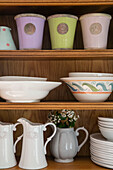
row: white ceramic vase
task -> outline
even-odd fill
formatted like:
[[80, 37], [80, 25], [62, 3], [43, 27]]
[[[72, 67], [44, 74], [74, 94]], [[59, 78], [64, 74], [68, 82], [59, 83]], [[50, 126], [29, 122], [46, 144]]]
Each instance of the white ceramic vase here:
[[[82, 146], [84, 145], [88, 138], [88, 131], [83, 127], [79, 127], [81, 128], [77, 128], [75, 132], [74, 129], [75, 128], [57, 128], [57, 130], [56, 134], [52, 140], [51, 139], [50, 146], [51, 154], [53, 155], [55, 159], [53, 159], [57, 162], [59, 162], [66, 163], [71, 162], [75, 159], [72, 159], [76, 156], [77, 152], [79, 152]], [[86, 133], [86, 136], [83, 142], [79, 145], [78, 144], [77, 136], [79, 136], [79, 132], [77, 131], [82, 130]]]
[[89, 14], [86, 14], [81, 16], [80, 19], [82, 30], [83, 38], [84, 48], [87, 49], [105, 49], [107, 46], [108, 33], [110, 21], [111, 20], [111, 16], [107, 14], [101, 13], [93, 13]]

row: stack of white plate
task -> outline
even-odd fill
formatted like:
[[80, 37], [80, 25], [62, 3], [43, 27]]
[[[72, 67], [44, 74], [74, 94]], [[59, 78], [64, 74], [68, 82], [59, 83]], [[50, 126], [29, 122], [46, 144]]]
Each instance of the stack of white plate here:
[[104, 138], [101, 134], [102, 133], [94, 133], [96, 134], [91, 134], [90, 137], [90, 148], [91, 160], [98, 165], [108, 168], [109, 168], [113, 169], [113, 142], [111, 142]]
[[113, 118], [99, 117], [98, 118], [98, 123], [99, 129], [102, 135], [108, 140], [113, 142]]

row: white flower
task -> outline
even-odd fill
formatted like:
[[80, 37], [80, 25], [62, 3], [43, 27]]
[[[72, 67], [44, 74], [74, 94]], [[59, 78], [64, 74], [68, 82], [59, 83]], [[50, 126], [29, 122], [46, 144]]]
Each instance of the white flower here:
[[74, 116], [73, 120], [74, 119], [75, 122], [79, 117], [79, 115], [76, 116], [78, 117]]
[[70, 118], [72, 118], [74, 114], [73, 113], [69, 113], [68, 116]]
[[70, 119], [69, 122], [73, 122], [73, 119]]
[[66, 114], [65, 113], [61, 113], [61, 116], [65, 118], [66, 116]]

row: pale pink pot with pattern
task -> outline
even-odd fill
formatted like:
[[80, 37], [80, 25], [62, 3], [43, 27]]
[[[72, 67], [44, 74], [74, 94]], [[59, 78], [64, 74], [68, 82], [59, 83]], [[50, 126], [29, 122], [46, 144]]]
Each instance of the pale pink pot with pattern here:
[[17, 26], [19, 42], [19, 49], [42, 49], [43, 34], [45, 21], [46, 19], [43, 15], [35, 14], [22, 14], [15, 16], [15, 18]]
[[86, 14], [81, 16], [80, 19], [82, 29], [83, 41], [85, 50], [86, 49], [106, 49], [107, 47], [107, 43], [109, 27], [110, 22], [111, 18], [112, 17], [108, 14], [100, 13], [92, 13], [90, 14]]

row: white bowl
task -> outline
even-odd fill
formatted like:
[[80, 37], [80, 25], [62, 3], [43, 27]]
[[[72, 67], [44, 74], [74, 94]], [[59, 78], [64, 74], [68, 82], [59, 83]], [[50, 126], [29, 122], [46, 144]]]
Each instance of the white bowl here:
[[20, 76], [1, 76], [0, 79], [0, 81], [45, 81], [48, 79], [46, 78], [38, 77], [34, 77]]
[[12, 102], [40, 102], [40, 100], [47, 96], [50, 90], [51, 90], [57, 87], [62, 83], [60, 82], [38, 81], [1, 81], [0, 84], [0, 96], [7, 101]]
[[113, 129], [109, 128], [104, 128], [100, 126], [99, 125], [99, 129], [102, 135], [109, 141], [113, 142]]
[[100, 117], [98, 117], [98, 120], [100, 121], [107, 122], [105, 123], [110, 122], [112, 123], [113, 122], [113, 118]]
[[111, 73], [99, 73], [85, 72], [70, 72], [69, 75], [69, 77], [113, 77], [113, 74]]
[[113, 77], [69, 77], [65, 78], [61, 78], [61, 80], [65, 82], [70, 89], [75, 98], [79, 101], [84, 102], [102, 102], [106, 100], [107, 100], [107, 99], [110, 95], [112, 91], [113, 83]]
[[113, 125], [107, 125], [99, 123], [98, 122], [98, 126], [105, 128], [111, 128], [112, 130], [113, 126]]

